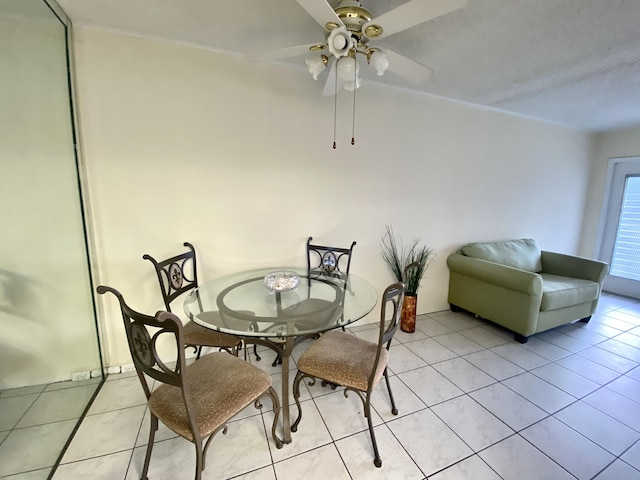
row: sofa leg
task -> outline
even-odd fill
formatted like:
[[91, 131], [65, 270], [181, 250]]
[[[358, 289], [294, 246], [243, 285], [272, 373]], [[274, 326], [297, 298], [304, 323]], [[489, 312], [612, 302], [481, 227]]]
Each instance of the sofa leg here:
[[450, 303], [450, 310], [453, 312], [462, 312], [463, 310], [462, 308], [456, 305]]
[[528, 336], [525, 336], [518, 333], [515, 333], [514, 336], [515, 340], [520, 343], [523, 344], [527, 343], [527, 342], [529, 338]]
[[579, 321], [583, 323], [589, 323], [590, 319], [591, 319], [591, 315], [580, 319]]

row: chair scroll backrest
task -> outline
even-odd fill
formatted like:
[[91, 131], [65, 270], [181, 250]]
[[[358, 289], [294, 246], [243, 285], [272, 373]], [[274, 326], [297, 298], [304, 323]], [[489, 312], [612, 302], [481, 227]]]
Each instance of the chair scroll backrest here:
[[164, 302], [167, 311], [171, 312], [170, 304], [178, 297], [184, 293], [198, 286], [195, 249], [192, 244], [185, 242], [184, 246], [189, 248], [189, 251], [172, 257], [162, 261], [158, 261], [146, 253], [142, 258], [152, 262], [155, 268]]
[[[183, 327], [179, 318], [170, 312], [158, 311], [154, 317], [140, 313], [130, 308], [119, 291], [107, 286], [98, 286], [97, 291], [100, 295], [110, 291], [117, 297], [120, 304], [123, 319], [130, 351], [138, 377], [141, 383], [148, 401], [151, 395], [151, 390], [148, 385], [146, 375], [160, 382], [180, 388], [182, 398], [191, 432], [194, 439], [200, 439], [200, 434], [196, 422], [195, 411], [191, 401], [184, 376], [186, 365], [184, 349]], [[175, 343], [176, 360], [175, 367], [171, 368], [161, 359], [157, 351], [157, 342], [162, 338], [163, 348], [169, 347], [169, 342], [172, 338]], [[166, 342], [163, 337], [169, 337]]]
[[[110, 292], [116, 296], [119, 302], [129, 347], [133, 362], [147, 399], [151, 394], [146, 375], [160, 382], [182, 388], [184, 393], [182, 373], [185, 366], [185, 358], [183, 344], [182, 324], [179, 318], [170, 312], [158, 311], [155, 316], [146, 315], [135, 311], [126, 304], [120, 292], [113, 288], [106, 286], [99, 286], [96, 291], [100, 294]], [[174, 368], [168, 367], [162, 360], [157, 351], [157, 344], [160, 338], [166, 347], [172, 339], [176, 346], [177, 361]]]
[[345, 276], [349, 274], [352, 250], [356, 244], [356, 240], [352, 242], [349, 248], [336, 247], [316, 245], [311, 244], [313, 237], [309, 237], [307, 243], [307, 269], [310, 273], [313, 270], [329, 276]]
[[382, 348], [389, 350], [392, 339], [398, 327], [400, 321], [405, 290], [405, 285], [401, 283], [395, 283], [390, 285], [386, 288], [382, 297], [382, 301], [380, 317], [378, 346], [373, 368], [369, 378], [369, 387], [371, 388], [381, 354]]

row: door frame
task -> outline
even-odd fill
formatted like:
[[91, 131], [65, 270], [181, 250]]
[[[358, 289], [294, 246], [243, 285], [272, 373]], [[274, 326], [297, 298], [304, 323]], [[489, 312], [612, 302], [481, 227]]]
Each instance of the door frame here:
[[[640, 173], [640, 157], [609, 158], [603, 200], [597, 236], [596, 250], [598, 259], [611, 264], [612, 257], [617, 231], [624, 190], [624, 180], [629, 173], [634, 172]], [[640, 298], [640, 289], [637, 281], [624, 279], [620, 277], [607, 275], [604, 282], [603, 290], [618, 294], [636, 298]]]

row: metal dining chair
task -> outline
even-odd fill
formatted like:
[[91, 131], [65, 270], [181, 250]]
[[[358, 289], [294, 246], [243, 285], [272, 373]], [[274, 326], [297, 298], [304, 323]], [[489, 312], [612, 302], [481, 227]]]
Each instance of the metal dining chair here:
[[[309, 237], [307, 241], [307, 269], [309, 273], [309, 279], [313, 275], [317, 277], [328, 277], [336, 280], [343, 285], [343, 295], [346, 295], [348, 287], [348, 279], [353, 250], [357, 242], [353, 241], [349, 248], [326, 246], [311, 244], [313, 237]], [[342, 327], [343, 332], [345, 327]]]
[[[171, 312], [171, 303], [179, 297], [189, 291], [198, 287], [196, 256], [195, 250], [192, 244], [185, 242], [184, 246], [188, 248], [187, 252], [159, 261], [148, 254], [143, 255], [143, 259], [148, 260], [154, 265], [166, 311]], [[203, 346], [223, 349], [237, 356], [242, 343], [238, 337], [203, 327], [192, 321], [187, 321], [184, 325], [183, 334], [187, 348], [194, 348], [197, 354], [195, 358], [200, 359]]]
[[[353, 249], [357, 242], [353, 241], [349, 248], [312, 244], [313, 237], [309, 236], [306, 245], [306, 254], [308, 281], [310, 285], [311, 278], [325, 277], [343, 283], [344, 288], [346, 289]], [[301, 301], [296, 307], [299, 312], [306, 310], [312, 312], [323, 309], [314, 304], [318, 303], [321, 304], [323, 300], [309, 298]], [[278, 354], [271, 365], [275, 367], [283, 361]]]
[[374, 343], [340, 330], [333, 330], [326, 333], [317, 340], [302, 354], [297, 363], [298, 369], [293, 386], [293, 394], [298, 410], [298, 416], [291, 427], [291, 432], [296, 432], [302, 417], [302, 411], [300, 401], [300, 382], [308, 377], [313, 385], [317, 378], [330, 384], [345, 387], [345, 397], [349, 391], [355, 392], [363, 402], [365, 416], [367, 419], [374, 452], [374, 465], [380, 468], [382, 464], [375, 436], [371, 414], [371, 395], [379, 380], [384, 376], [391, 404], [391, 412], [395, 415], [399, 414], [392, 393], [387, 371], [390, 345], [399, 323], [405, 288], [403, 283], [394, 283], [387, 287], [382, 297], [378, 342]]
[[307, 269], [310, 274], [316, 275], [333, 276], [348, 275], [350, 270], [351, 258], [354, 248], [357, 242], [353, 241], [349, 248], [327, 246], [311, 244], [313, 237], [308, 237], [306, 248], [307, 258]]
[[[246, 407], [252, 404], [261, 409], [260, 398], [270, 396], [275, 414], [271, 434], [278, 449], [284, 444], [275, 432], [280, 410], [280, 402], [269, 375], [260, 369], [238, 358], [223, 352], [214, 352], [187, 366], [185, 358], [185, 348], [184, 328], [180, 319], [170, 312], [160, 311], [151, 316], [136, 312], [127, 305], [122, 295], [116, 289], [106, 286], [98, 286], [98, 294], [113, 293], [119, 302], [131, 355], [146, 398], [151, 418], [150, 434], [141, 478], [146, 480], [159, 420], [178, 435], [194, 443], [196, 450], [196, 462], [195, 479], [199, 480], [205, 467], [206, 454], [211, 441], [218, 432], [227, 433], [227, 422]], [[175, 346], [175, 366], [170, 362], [164, 361], [156, 348], [159, 343], [165, 348]]]

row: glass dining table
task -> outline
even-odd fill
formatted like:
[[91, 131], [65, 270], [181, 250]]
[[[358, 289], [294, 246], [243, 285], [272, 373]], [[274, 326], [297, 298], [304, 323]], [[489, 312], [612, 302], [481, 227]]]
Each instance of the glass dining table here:
[[222, 277], [203, 283], [185, 298], [184, 309], [189, 319], [204, 327], [241, 337], [245, 343], [263, 345], [275, 351], [281, 357], [282, 381], [281, 399], [283, 418], [283, 437], [286, 443], [291, 443], [289, 384], [289, 364], [292, 350], [301, 342], [329, 330], [346, 326], [366, 316], [376, 306], [377, 296], [375, 288], [364, 279], [354, 275], [343, 276], [320, 270], [308, 270], [304, 267], [274, 267], [240, 272]]

